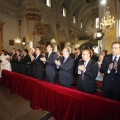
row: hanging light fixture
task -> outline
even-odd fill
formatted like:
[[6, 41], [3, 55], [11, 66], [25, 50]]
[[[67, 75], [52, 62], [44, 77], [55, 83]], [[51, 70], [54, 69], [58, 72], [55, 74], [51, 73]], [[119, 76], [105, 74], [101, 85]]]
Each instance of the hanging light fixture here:
[[56, 42], [57, 41], [53, 38], [51, 41], [51, 43], [55, 44]]
[[17, 44], [20, 44], [21, 42], [21, 40], [17, 37], [15, 40], [16, 45]]
[[21, 20], [18, 20], [19, 26], [19, 37], [16, 38], [15, 41], [16, 44], [20, 44], [21, 43], [20, 36], [20, 32]]
[[114, 28], [115, 26], [115, 22], [114, 17], [111, 17], [109, 9], [109, 7], [107, 7], [107, 11], [106, 14], [102, 20], [102, 22], [100, 24], [100, 30], [101, 28], [104, 32], [109, 31], [110, 28]]

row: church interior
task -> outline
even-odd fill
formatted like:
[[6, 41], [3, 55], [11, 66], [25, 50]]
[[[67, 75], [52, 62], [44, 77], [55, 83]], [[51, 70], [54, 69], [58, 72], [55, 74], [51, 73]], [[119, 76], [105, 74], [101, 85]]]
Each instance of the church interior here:
[[[112, 53], [111, 52], [111, 46], [113, 42], [120, 42], [120, 0], [0, 0], [0, 50], [5, 50], [10, 52], [12, 48], [20, 49], [20, 50], [32, 48], [41, 47], [43, 51], [46, 51], [46, 47], [48, 44], [52, 44], [54, 48], [54, 53], [58, 50], [63, 50], [64, 47], [70, 46], [74, 54], [77, 48], [84, 49], [94, 49], [95, 54], [99, 55], [102, 50], [107, 50], [108, 54]], [[57, 117], [54, 118], [54, 115], [52, 115], [48, 118], [45, 116], [48, 115], [48, 111], [42, 109], [34, 110], [30, 107], [30, 103], [23, 98], [16, 94], [10, 94], [10, 89], [4, 86], [0, 86], [0, 120], [55, 120]], [[98, 87], [101, 87], [101, 82], [98, 82]], [[72, 120], [77, 120], [75, 116]], [[93, 116], [90, 120], [95, 120]], [[120, 105], [120, 104], [116, 103], [115, 106]], [[109, 120], [113, 120], [110, 117]], [[71, 119], [63, 119], [65, 120], [69, 120]], [[106, 102], [107, 105], [107, 99]], [[120, 112], [120, 106], [119, 109]]]

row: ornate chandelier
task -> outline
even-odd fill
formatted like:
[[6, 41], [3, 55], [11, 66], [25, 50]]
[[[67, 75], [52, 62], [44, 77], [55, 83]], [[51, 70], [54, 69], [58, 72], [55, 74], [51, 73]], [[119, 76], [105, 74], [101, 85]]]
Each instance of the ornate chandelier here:
[[17, 44], [20, 44], [21, 42], [21, 40], [17, 37], [15, 40], [16, 45]]
[[115, 26], [115, 22], [114, 17], [111, 17], [110, 12], [108, 9], [110, 8], [108, 7], [107, 6], [107, 10], [106, 14], [102, 20], [102, 22], [100, 24], [100, 30], [101, 28], [104, 32], [109, 31], [110, 28], [114, 28]]

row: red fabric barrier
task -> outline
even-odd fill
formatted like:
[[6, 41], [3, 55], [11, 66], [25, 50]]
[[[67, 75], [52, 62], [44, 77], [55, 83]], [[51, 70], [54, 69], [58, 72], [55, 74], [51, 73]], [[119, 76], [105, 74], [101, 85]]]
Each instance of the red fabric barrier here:
[[62, 87], [57, 85], [52, 84], [32, 78], [19, 74], [12, 72], [4, 70], [2, 72], [2, 85], [5, 85], [11, 89], [11, 93], [16, 93], [18, 94], [27, 100], [31, 101], [30, 102], [30, 107], [33, 109], [37, 109], [42, 108], [42, 109], [47, 111], [52, 112], [52, 114], [56, 120], [120, 120], [120, 102], [115, 101], [104, 98], [97, 96], [81, 92], [71, 89]]

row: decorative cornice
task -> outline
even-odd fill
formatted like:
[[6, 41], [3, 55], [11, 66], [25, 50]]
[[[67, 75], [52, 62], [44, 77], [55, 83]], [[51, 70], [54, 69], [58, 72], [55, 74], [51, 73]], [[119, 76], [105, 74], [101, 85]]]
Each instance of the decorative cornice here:
[[29, 8], [27, 8], [26, 12], [28, 13], [25, 15], [27, 20], [37, 20], [37, 21], [41, 20], [41, 18], [40, 14], [39, 9], [38, 9], [31, 7]]

